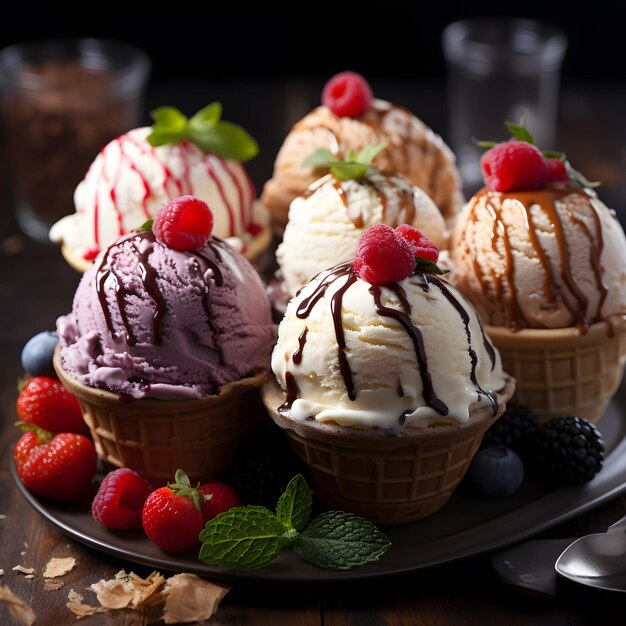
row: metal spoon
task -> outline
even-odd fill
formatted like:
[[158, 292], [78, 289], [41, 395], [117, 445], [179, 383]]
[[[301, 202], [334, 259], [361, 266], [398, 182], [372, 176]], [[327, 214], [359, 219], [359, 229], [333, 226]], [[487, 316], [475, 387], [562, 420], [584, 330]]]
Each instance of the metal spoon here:
[[579, 584], [611, 591], [626, 592], [626, 515], [608, 528], [606, 532], [584, 536], [578, 539], [566, 548], [556, 561], [555, 568], [559, 574]]

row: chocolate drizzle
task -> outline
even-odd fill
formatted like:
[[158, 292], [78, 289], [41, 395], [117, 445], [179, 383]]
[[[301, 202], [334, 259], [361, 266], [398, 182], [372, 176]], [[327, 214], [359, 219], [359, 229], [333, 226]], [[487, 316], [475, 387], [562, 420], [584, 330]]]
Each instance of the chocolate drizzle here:
[[301, 333], [298, 338], [298, 349], [293, 353], [292, 358], [294, 364], [298, 365], [301, 363], [304, 349], [308, 332], [308, 327], [305, 326], [304, 330]]
[[437, 396], [433, 386], [432, 379], [428, 367], [428, 363], [422, 334], [419, 328], [415, 326], [410, 317], [406, 312], [386, 307], [382, 303], [380, 286], [374, 285], [368, 288], [374, 299], [375, 307], [378, 314], [385, 317], [389, 317], [396, 320], [404, 329], [412, 341], [415, 351], [417, 361], [419, 365], [420, 373], [423, 389], [422, 393], [425, 401], [431, 408], [441, 415], [447, 415], [449, 411], [447, 405]]
[[[383, 208], [383, 223], [388, 223], [395, 227], [403, 223], [412, 224], [415, 218], [416, 211], [415, 200], [415, 195], [413, 186], [396, 175], [382, 171], [376, 170], [374, 173], [370, 174], [363, 179], [364, 184], [371, 186], [375, 191], [380, 201]], [[390, 199], [394, 199], [398, 207], [397, 215], [391, 216], [387, 215]]]
[[[153, 301], [155, 307], [152, 319], [152, 334], [155, 345], [162, 342], [162, 320], [166, 307], [162, 292], [159, 287], [157, 269], [150, 264], [149, 259], [156, 239], [152, 232], [133, 232], [119, 240], [105, 252], [95, 275], [95, 285], [99, 302], [103, 312], [108, 329], [114, 339], [119, 341], [120, 337], [114, 328], [112, 312], [106, 294], [107, 285], [112, 285], [115, 295], [116, 302], [124, 330], [124, 340], [131, 348], [138, 342], [129, 319], [127, 299], [133, 293], [130, 288], [126, 288], [114, 271], [114, 252], [127, 243], [136, 256], [139, 275], [146, 292]], [[219, 266], [203, 251], [188, 251], [194, 262], [192, 266], [198, 275], [198, 282], [204, 285], [205, 295], [203, 299], [203, 307], [207, 317], [207, 323], [215, 336], [217, 334], [211, 323], [213, 317], [211, 309], [210, 287], [204, 276], [207, 269], [211, 270], [215, 284], [218, 288], [224, 284], [224, 276]], [[223, 260], [218, 247], [223, 243], [214, 238], [206, 244], [218, 259]], [[139, 245], [142, 241], [149, 242], [145, 249], [140, 250]], [[217, 345], [220, 358], [223, 360], [222, 352]]]
[[[469, 325], [470, 321], [470, 317], [468, 311], [458, 299], [454, 295], [445, 283], [435, 276], [431, 275], [423, 274], [424, 279], [436, 285], [444, 296], [456, 310], [459, 314], [464, 324], [468, 345], [468, 351], [471, 363], [470, 380], [477, 388], [479, 395], [483, 395], [489, 400], [492, 405], [494, 415], [496, 415], [498, 410], [498, 404], [494, 394], [483, 390], [478, 382], [476, 374], [476, 369], [478, 361], [476, 352], [472, 347], [472, 339]], [[491, 352], [494, 356], [492, 360], [492, 370], [495, 363], [495, 354], [491, 346]], [[483, 330], [483, 341], [485, 341], [484, 332]]]
[[[471, 240], [467, 242], [465, 250], [472, 260], [475, 275], [488, 299], [502, 300], [506, 288], [511, 331], [517, 331], [531, 326], [521, 309], [515, 283], [515, 265], [508, 227], [502, 213], [502, 203], [508, 199], [513, 200], [522, 212], [532, 249], [544, 273], [543, 294], [548, 303], [556, 304], [559, 299], [567, 308], [580, 331], [585, 332], [590, 324], [601, 320], [601, 309], [606, 297], [607, 289], [603, 282], [601, 259], [604, 244], [600, 217], [592, 203], [593, 192], [577, 188], [549, 189], [503, 193], [483, 190], [477, 194], [469, 218], [472, 236], [475, 237], [476, 223], [480, 220], [476, 210], [479, 197], [486, 197], [486, 209], [490, 214], [493, 221], [492, 246], [493, 252], [504, 260], [504, 271], [498, 275], [493, 269], [486, 273], [477, 259], [475, 241]], [[591, 316], [588, 298], [580, 289], [571, 273], [571, 255], [575, 252], [569, 249], [562, 220], [556, 205], [557, 201], [571, 194], [583, 196], [595, 225], [595, 233], [572, 210], [567, 204], [563, 203], [569, 221], [577, 226], [589, 241], [590, 262], [600, 296], [596, 314]], [[558, 250], [558, 282], [555, 274], [557, 265], [548, 255], [541, 244], [538, 229], [531, 211], [536, 206], [551, 225]]]

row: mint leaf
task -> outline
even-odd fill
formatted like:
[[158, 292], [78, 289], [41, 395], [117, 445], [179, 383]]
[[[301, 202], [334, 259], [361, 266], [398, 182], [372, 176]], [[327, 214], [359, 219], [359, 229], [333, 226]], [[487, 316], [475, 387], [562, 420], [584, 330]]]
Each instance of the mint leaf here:
[[365, 164], [353, 162], [339, 161], [330, 165], [330, 172], [336, 179], [341, 181], [354, 180], [358, 180], [364, 178], [367, 174], [370, 168], [369, 164]]
[[573, 168], [568, 160], [564, 160], [564, 165], [567, 173], [571, 180], [577, 184], [581, 187], [594, 188], [601, 186], [601, 182], [597, 181], [590, 181], [583, 175], [578, 171]]
[[450, 272], [448, 270], [444, 270], [440, 268], [437, 264], [431, 261], [424, 259], [420, 257], [416, 257], [416, 271], [424, 271], [438, 275], [444, 275]]
[[190, 127], [189, 134], [191, 140], [205, 150], [225, 159], [233, 159], [242, 162], [248, 161], [256, 156], [259, 150], [257, 142], [241, 127], [228, 121], [221, 121], [214, 126]]
[[269, 564], [278, 556], [282, 547], [293, 540], [293, 532], [285, 528], [271, 511], [261, 506], [235, 507], [207, 522], [199, 537], [203, 544], [200, 550], [199, 559], [208, 564], [226, 568], [247, 569], [257, 569]]
[[386, 536], [382, 533], [371, 523], [353, 514], [339, 511], [330, 511], [320, 515], [299, 535], [294, 544], [294, 550], [308, 561], [319, 567], [338, 570], [346, 570], [376, 560], [386, 552], [390, 544]]
[[478, 139], [472, 137], [472, 143], [477, 147], [483, 149], [490, 149], [496, 146], [498, 142], [476, 140]]
[[150, 114], [155, 123], [153, 124], [152, 131], [147, 138], [148, 142], [155, 147], [169, 143], [174, 143], [183, 139], [187, 136], [187, 118], [181, 111], [174, 107], [168, 106], [164, 106], [152, 111]]
[[207, 126], [215, 126], [220, 121], [222, 113], [222, 106], [220, 102], [216, 101], [208, 105], [196, 113], [190, 118], [189, 123], [190, 127], [197, 129]]
[[308, 521], [311, 514], [312, 506], [312, 492], [305, 479], [301, 474], [297, 474], [288, 484], [285, 491], [281, 496], [278, 502], [276, 516], [280, 523], [287, 528], [301, 531]]
[[364, 164], [370, 165], [375, 157], [386, 147], [386, 142], [381, 142], [381, 143], [371, 146], [365, 148], [356, 156], [355, 161], [359, 163]]
[[524, 126], [524, 119], [518, 124], [509, 121], [505, 121], [505, 125], [513, 137], [514, 138], [521, 141], [524, 141], [532, 145], [536, 145], [535, 139], [531, 134]]
[[149, 232], [151, 232], [153, 227], [154, 219], [150, 219], [146, 220], [137, 230], [138, 233]]
[[302, 164], [302, 168], [328, 168], [334, 162], [338, 161], [337, 157], [329, 150], [324, 148], [319, 148], [308, 157]]

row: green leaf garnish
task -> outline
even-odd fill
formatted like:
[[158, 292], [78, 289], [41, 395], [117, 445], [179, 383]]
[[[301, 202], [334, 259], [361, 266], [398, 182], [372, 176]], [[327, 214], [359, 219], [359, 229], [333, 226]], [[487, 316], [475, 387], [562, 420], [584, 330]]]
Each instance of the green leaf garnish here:
[[241, 127], [230, 122], [221, 121], [215, 125], [198, 128], [189, 128], [190, 138], [194, 143], [209, 152], [227, 159], [233, 159], [241, 162], [245, 162], [255, 157], [259, 150], [257, 142]]
[[371, 168], [371, 164], [374, 158], [386, 147], [386, 143], [381, 143], [364, 148], [361, 152], [357, 153], [352, 150], [348, 150], [344, 158], [340, 159], [329, 150], [324, 148], [319, 149], [314, 152], [302, 163], [302, 167], [315, 168], [322, 168], [329, 169], [330, 173], [338, 180], [342, 181], [353, 180], [359, 180], [365, 177]]
[[151, 116], [154, 121], [151, 132], [147, 139], [149, 143], [155, 147], [188, 139], [202, 149], [225, 159], [232, 159], [242, 162], [248, 161], [256, 156], [259, 150], [256, 140], [246, 131], [241, 127], [231, 122], [221, 120], [222, 106], [220, 102], [213, 102], [196, 113], [189, 119], [177, 108], [168, 106], [159, 108], [151, 112]]
[[312, 506], [312, 492], [303, 476], [299, 474], [292, 479], [287, 486], [285, 491], [281, 496], [278, 502], [276, 514], [277, 519], [288, 529], [293, 529], [299, 532], [304, 528], [308, 521], [311, 514]]
[[[564, 152], [549, 150], [541, 150], [544, 158], [551, 159], [558, 159], [563, 162], [566, 171], [571, 181], [582, 188], [594, 188], [598, 187], [602, 184], [597, 181], [590, 181], [578, 171], [572, 167]], [[522, 118], [519, 123], [508, 121], [504, 122], [507, 128], [512, 135], [511, 139], [515, 139], [520, 141], [524, 141], [534, 146], [537, 146], [536, 141], [531, 133], [524, 126], [524, 118]], [[498, 142], [484, 141], [477, 140], [473, 137], [472, 141], [476, 146], [482, 149], [489, 149], [498, 145]]]
[[271, 563], [278, 555], [283, 547], [289, 540], [285, 535], [288, 531], [268, 508], [257, 506], [237, 507], [219, 515], [208, 522], [199, 537], [203, 543], [199, 555], [200, 560], [210, 565], [218, 565], [226, 568], [249, 569], [257, 569]]
[[448, 270], [444, 270], [439, 267], [436, 263], [429, 260], [424, 259], [420, 257], [416, 257], [416, 271], [423, 271], [431, 273], [438, 275], [444, 275], [450, 272]]
[[174, 483], [167, 483], [167, 486], [178, 496], [191, 498], [197, 510], [200, 512], [201, 508], [202, 497], [198, 489], [200, 483], [194, 488], [191, 484], [190, 479], [183, 470], [179, 468], [175, 473], [175, 478]]
[[352, 514], [335, 511], [321, 515], [306, 528], [312, 506], [312, 493], [303, 476], [297, 475], [290, 482], [278, 502], [276, 514], [263, 506], [250, 506], [233, 508], [209, 521], [199, 536], [202, 542], [199, 557], [205, 563], [233, 569], [257, 569], [271, 563], [285, 546], [291, 546], [308, 561], [321, 567], [336, 569], [348, 569], [378, 559], [390, 545], [388, 539], [372, 524]]
[[345, 570], [376, 560], [386, 552], [390, 544], [386, 536], [382, 533], [371, 523], [353, 514], [339, 511], [330, 511], [320, 515], [301, 533], [294, 544], [294, 550], [316, 566], [328, 569]]
[[535, 139], [531, 134], [524, 126], [524, 119], [522, 119], [519, 124], [513, 123], [515, 122], [505, 121], [506, 128], [511, 132], [512, 137], [518, 140], [527, 142], [532, 145], [536, 145]]
[[151, 232], [153, 227], [154, 219], [150, 219], [146, 220], [137, 230], [138, 233], [149, 232]]
[[330, 164], [340, 160], [329, 150], [325, 148], [319, 148], [314, 152], [302, 163], [302, 167], [309, 168], [328, 168]]

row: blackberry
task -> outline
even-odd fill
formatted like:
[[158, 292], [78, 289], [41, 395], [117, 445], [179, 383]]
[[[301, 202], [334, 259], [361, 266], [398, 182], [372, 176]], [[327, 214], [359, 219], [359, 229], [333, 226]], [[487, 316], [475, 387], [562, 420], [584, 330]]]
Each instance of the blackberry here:
[[525, 443], [529, 437], [533, 435], [539, 429], [539, 423], [537, 417], [528, 409], [520, 404], [509, 403], [504, 413], [486, 432], [481, 445], [482, 448], [504, 446], [513, 450], [524, 456], [525, 448]]
[[244, 504], [265, 506], [271, 510], [275, 509], [278, 500], [290, 480], [297, 474], [302, 472], [297, 458], [290, 448], [283, 432], [272, 426], [255, 432], [244, 441], [238, 450], [235, 460], [224, 477], [223, 480], [235, 488]]
[[605, 442], [597, 427], [584, 418], [576, 417], [555, 418], [543, 425], [529, 441], [530, 459], [535, 469], [557, 485], [577, 485], [591, 480], [602, 468], [604, 460]]

